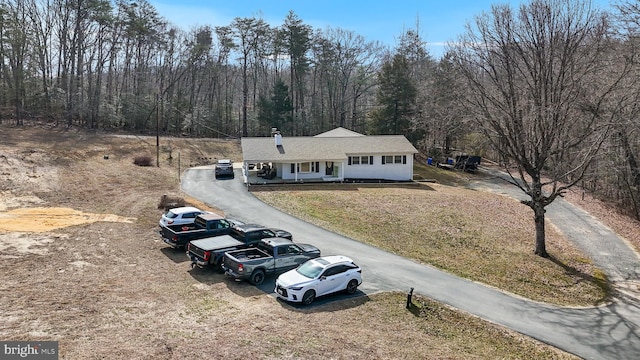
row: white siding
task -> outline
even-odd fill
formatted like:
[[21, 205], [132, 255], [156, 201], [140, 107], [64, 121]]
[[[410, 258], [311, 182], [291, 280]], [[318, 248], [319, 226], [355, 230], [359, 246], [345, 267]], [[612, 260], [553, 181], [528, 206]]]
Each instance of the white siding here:
[[[297, 180], [312, 179], [318, 180], [324, 176], [325, 165], [325, 161], [318, 161], [319, 165], [319, 169], [316, 173], [316, 171], [306, 173], [298, 172], [297, 176]], [[295, 180], [296, 176], [294, 172], [291, 172], [291, 163], [284, 163], [280, 164], [282, 171], [282, 180]]]
[[[344, 173], [344, 178], [349, 179], [377, 179], [399, 181], [407, 181], [412, 180], [413, 174], [413, 154], [403, 154], [406, 158], [406, 164], [398, 164], [394, 163], [382, 164], [382, 155], [373, 155], [373, 164], [368, 164], [348, 165], [348, 161], [342, 162], [334, 162], [334, 166], [338, 167], [339, 171], [339, 176]], [[318, 161], [319, 165], [319, 171], [307, 172], [309, 173], [298, 172], [297, 176], [297, 180], [311, 179], [316, 180], [326, 177], [325, 172], [326, 161]], [[291, 181], [296, 180], [296, 174], [291, 171], [291, 163], [277, 163], [278, 176], [287, 181]]]
[[346, 165], [344, 175], [345, 178], [361, 179], [378, 179], [400, 181], [405, 181], [412, 180], [413, 172], [413, 154], [405, 154], [406, 158], [406, 164], [382, 164], [382, 155], [377, 155], [373, 156], [373, 164]]

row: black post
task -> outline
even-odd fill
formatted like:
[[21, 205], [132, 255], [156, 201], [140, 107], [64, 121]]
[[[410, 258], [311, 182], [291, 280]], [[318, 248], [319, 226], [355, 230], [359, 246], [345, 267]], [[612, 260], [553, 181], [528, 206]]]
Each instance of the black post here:
[[412, 296], [414, 288], [412, 287], [407, 295], [407, 299], [406, 308], [409, 309], [411, 308], [412, 302]]

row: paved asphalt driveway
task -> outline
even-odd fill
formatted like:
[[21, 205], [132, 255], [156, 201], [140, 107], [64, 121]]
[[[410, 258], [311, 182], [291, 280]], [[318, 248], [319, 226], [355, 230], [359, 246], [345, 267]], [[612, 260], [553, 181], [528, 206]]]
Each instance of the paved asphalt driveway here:
[[[604, 306], [584, 308], [562, 308], [525, 300], [482, 285], [397, 256], [312, 225], [267, 206], [247, 191], [238, 168], [235, 179], [215, 180], [213, 168], [204, 167], [188, 169], [182, 176], [182, 190], [191, 196], [223, 210], [228, 217], [284, 229], [291, 232], [296, 242], [313, 244], [322, 250], [323, 255], [340, 254], [352, 257], [363, 269], [363, 283], [359, 290], [365, 294], [395, 290], [406, 292], [413, 287], [416, 292], [532, 337], [586, 359], [640, 359], [640, 302], [634, 294], [624, 292], [613, 302]], [[547, 216], [570, 238], [579, 242], [594, 258], [594, 262], [603, 268], [613, 280], [637, 280], [640, 264], [637, 255], [609, 230], [591, 217], [561, 200], [548, 208]], [[475, 187], [514, 195], [501, 181], [477, 183]], [[562, 222], [579, 222], [579, 232], [574, 227], [563, 229]], [[272, 283], [260, 288], [267, 292], [272, 292]]]

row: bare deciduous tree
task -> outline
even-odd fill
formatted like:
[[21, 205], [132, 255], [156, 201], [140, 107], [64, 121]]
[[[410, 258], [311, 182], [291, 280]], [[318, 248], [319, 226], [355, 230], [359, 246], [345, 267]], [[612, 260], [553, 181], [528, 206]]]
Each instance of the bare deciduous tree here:
[[311, 38], [312, 28], [304, 23], [293, 11], [290, 11], [285, 19], [281, 28], [286, 50], [288, 54], [290, 63], [290, 83], [291, 99], [293, 103], [292, 115], [291, 116], [294, 121], [294, 130], [293, 134], [300, 135], [305, 133], [306, 112], [305, 107], [305, 89], [304, 82], [309, 66], [309, 59], [307, 53], [311, 47]]
[[[522, 202], [533, 210], [536, 230], [535, 254], [548, 258], [545, 240], [545, 208], [581, 179], [608, 134], [610, 124], [605, 117], [604, 105], [626, 70], [611, 66], [607, 34], [609, 26], [606, 14], [592, 8], [589, 2], [578, 0], [534, 0], [515, 11], [508, 5], [494, 5], [491, 11], [475, 18], [475, 27], [469, 26], [459, 42], [451, 46], [457, 67], [462, 73], [469, 87], [465, 100], [474, 119], [495, 148], [508, 162], [505, 167], [511, 177], [511, 183], [519, 187], [530, 199]], [[613, 75], [607, 72], [617, 70]]]
[[[610, 151], [606, 159], [613, 165], [616, 170], [609, 184], [604, 184], [611, 194], [614, 201], [640, 220], [640, 136], [640, 110], [638, 103], [640, 96], [640, 77], [637, 76], [639, 65], [635, 62], [633, 75], [625, 77], [620, 91], [613, 106], [617, 126], [614, 133], [614, 140], [609, 142]], [[619, 54], [625, 57], [636, 56], [640, 53], [639, 43], [640, 29], [640, 1], [636, 0], [618, 1], [614, 6], [617, 11], [617, 33], [622, 44]], [[597, 180], [589, 182], [592, 184], [597, 184]]]
[[0, 39], [0, 49], [2, 73], [5, 79], [7, 87], [15, 113], [16, 125], [23, 125], [24, 109], [24, 104], [26, 92], [25, 87], [26, 66], [25, 62], [28, 55], [29, 43], [29, 39], [27, 31], [22, 25], [26, 22], [27, 16], [27, 11], [25, 7], [24, 1], [17, 1], [13, 4], [9, 3], [0, 7], [0, 32], [3, 36]]
[[247, 114], [249, 101], [249, 70], [252, 60], [251, 55], [256, 53], [257, 48], [267, 34], [269, 26], [264, 20], [253, 18], [235, 18], [232, 26], [235, 32], [235, 36], [237, 40], [238, 50], [240, 54], [241, 67], [242, 71], [242, 136], [248, 136]]
[[375, 85], [375, 77], [380, 67], [382, 49], [377, 43], [367, 42], [363, 37], [352, 32], [341, 29], [328, 28], [322, 33], [316, 34], [313, 60], [314, 76], [314, 84], [318, 83], [318, 94], [312, 97], [312, 104], [316, 103], [324, 109], [329, 123], [321, 122], [315, 130], [323, 131], [336, 126], [352, 128], [358, 127], [358, 118], [366, 117], [358, 111], [358, 99], [367, 91]]

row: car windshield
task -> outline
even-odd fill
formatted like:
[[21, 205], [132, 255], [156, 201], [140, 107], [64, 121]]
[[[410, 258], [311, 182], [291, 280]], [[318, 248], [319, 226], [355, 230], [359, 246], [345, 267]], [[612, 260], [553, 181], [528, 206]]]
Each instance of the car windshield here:
[[164, 215], [168, 218], [172, 219], [177, 217], [178, 215], [170, 211], [166, 211], [168, 212]]
[[323, 266], [315, 261], [307, 261], [299, 267], [298, 267], [296, 271], [300, 274], [304, 276], [312, 279], [317, 277], [322, 271], [324, 268]]

